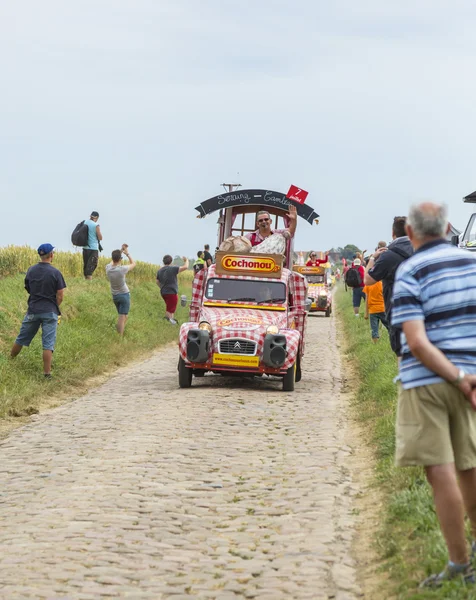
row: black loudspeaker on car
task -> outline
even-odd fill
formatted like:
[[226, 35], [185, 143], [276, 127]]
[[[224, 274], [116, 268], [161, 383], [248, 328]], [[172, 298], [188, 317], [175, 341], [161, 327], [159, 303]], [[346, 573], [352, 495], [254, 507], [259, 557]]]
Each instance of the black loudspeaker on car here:
[[275, 368], [279, 368], [283, 366], [285, 362], [287, 353], [286, 348], [286, 339], [284, 335], [274, 334], [266, 334], [264, 342], [263, 353], [263, 362], [268, 366]]
[[210, 337], [209, 336], [209, 332], [205, 330], [192, 329], [188, 331], [187, 338], [187, 359], [191, 362], [197, 363], [206, 362], [208, 358]]

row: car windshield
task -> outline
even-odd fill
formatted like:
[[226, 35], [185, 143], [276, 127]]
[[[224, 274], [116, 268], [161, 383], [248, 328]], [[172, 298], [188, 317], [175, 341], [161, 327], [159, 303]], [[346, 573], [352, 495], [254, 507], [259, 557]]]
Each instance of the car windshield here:
[[467, 245], [471, 246], [475, 246], [476, 244], [476, 217], [473, 215], [468, 225], [464, 235], [464, 240], [463, 240]]
[[224, 300], [228, 302], [237, 301], [250, 301], [260, 303], [283, 303], [286, 299], [286, 287], [283, 282], [267, 281], [264, 279], [258, 280], [230, 279], [210, 278], [206, 285], [206, 298], [212, 300]]
[[323, 275], [309, 275], [307, 276], [306, 276], [308, 283], [316, 284], [325, 282], [325, 276]]

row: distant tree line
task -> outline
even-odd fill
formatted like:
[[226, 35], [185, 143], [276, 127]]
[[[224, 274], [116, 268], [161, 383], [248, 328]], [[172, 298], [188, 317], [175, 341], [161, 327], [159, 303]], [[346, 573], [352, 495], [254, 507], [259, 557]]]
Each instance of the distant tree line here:
[[358, 247], [352, 244], [348, 244], [343, 247], [339, 247], [333, 248], [330, 251], [331, 258], [335, 261], [340, 260], [344, 258], [351, 261], [353, 257], [356, 253], [362, 251]]

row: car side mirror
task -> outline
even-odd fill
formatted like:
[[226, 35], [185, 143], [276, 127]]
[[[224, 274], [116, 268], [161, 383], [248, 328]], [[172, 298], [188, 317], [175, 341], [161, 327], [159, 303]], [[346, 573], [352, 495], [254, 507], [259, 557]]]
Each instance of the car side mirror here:
[[183, 308], [184, 307], [187, 305], [188, 300], [186, 295], [181, 295], [180, 304]]
[[308, 298], [306, 298], [305, 304], [305, 308], [306, 312], [309, 312], [311, 308], [312, 304], [312, 299]]
[[459, 235], [453, 235], [451, 238], [451, 244], [455, 246], [459, 246]]

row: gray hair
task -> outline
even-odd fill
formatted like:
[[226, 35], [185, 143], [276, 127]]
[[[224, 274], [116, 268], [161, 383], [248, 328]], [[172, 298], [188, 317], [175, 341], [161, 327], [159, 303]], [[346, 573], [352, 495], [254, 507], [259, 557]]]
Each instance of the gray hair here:
[[429, 202], [426, 202], [411, 206], [407, 220], [407, 224], [412, 227], [415, 237], [419, 239], [423, 239], [427, 237], [444, 237], [446, 233], [448, 221], [447, 212], [447, 206], [444, 204], [437, 204]]

